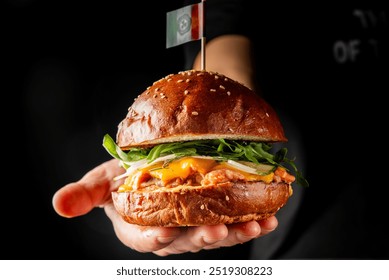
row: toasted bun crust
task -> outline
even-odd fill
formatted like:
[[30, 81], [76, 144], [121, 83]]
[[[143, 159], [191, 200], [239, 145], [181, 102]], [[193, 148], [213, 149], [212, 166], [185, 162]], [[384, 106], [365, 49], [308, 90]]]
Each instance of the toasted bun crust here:
[[218, 138], [264, 142], [283, 142], [287, 141], [278, 116], [271, 106], [257, 94], [245, 86], [225, 76], [214, 72], [190, 70], [166, 76], [155, 83], [138, 96], [130, 108], [126, 117], [119, 125], [116, 137], [117, 143], [120, 148], [125, 150], [131, 147], [142, 147], [155, 145], [160, 143]]
[[147, 226], [165, 226], [169, 227], [226, 224], [265, 219], [275, 214], [279, 209], [285, 205], [288, 199], [292, 194], [292, 189], [290, 185], [282, 182], [267, 184], [263, 182], [235, 182], [203, 187], [178, 187], [169, 189], [167, 188], [160, 189], [150, 192], [135, 191], [127, 192], [113, 192], [112, 196], [115, 207], [124, 220], [130, 223]]

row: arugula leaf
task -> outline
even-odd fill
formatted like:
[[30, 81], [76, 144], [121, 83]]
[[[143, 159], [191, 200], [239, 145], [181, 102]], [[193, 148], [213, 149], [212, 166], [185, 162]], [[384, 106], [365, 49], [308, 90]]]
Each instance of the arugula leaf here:
[[309, 187], [309, 183], [303, 175], [297, 168], [294, 161], [286, 158], [284, 158], [283, 161], [289, 165], [290, 165], [294, 172], [296, 177], [297, 184], [304, 187]]

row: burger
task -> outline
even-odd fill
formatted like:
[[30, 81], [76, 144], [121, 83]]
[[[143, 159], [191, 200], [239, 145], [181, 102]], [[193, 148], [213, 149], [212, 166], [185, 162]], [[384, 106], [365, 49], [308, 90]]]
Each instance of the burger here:
[[209, 71], [188, 70], [168, 75], [155, 82], [137, 97], [129, 108], [126, 117], [119, 123], [115, 141], [108, 133], [104, 136], [103, 145], [110, 155], [118, 159], [123, 169], [123, 174], [112, 179], [124, 181], [122, 185], [112, 193], [112, 199], [117, 212], [129, 223], [146, 226], [159, 226], [170, 227], [228, 224], [265, 219], [276, 214], [278, 210], [284, 206], [293, 193], [292, 183], [296, 181], [306, 182], [292, 160], [286, 157], [287, 149], [273, 150], [273, 143], [287, 141], [280, 119], [274, 109], [262, 98], [248, 87], [222, 74]]

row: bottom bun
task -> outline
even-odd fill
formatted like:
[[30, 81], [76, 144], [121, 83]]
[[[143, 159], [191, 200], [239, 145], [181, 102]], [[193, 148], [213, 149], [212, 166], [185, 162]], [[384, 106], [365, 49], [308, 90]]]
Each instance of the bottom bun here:
[[240, 182], [232, 182], [209, 186], [199, 186], [195, 187], [183, 186], [172, 188], [162, 188], [152, 191], [113, 192], [112, 195], [114, 206], [123, 219], [129, 223], [146, 226], [164, 226], [168, 227], [228, 224], [251, 221], [252, 220], [262, 220], [274, 215], [279, 209], [285, 205], [288, 199], [292, 194], [292, 189], [290, 185], [283, 182], [267, 184], [263, 182], [248, 182], [244, 183]]

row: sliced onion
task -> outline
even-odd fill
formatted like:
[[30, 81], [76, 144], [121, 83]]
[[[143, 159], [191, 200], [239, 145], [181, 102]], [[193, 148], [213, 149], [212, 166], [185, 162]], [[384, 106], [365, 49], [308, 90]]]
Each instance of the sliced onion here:
[[189, 157], [193, 158], [206, 159], [215, 160], [215, 157], [207, 156], [186, 156]]
[[254, 174], [258, 174], [256, 169], [250, 167], [240, 163], [233, 160], [227, 160], [227, 163], [231, 165], [237, 169], [238, 169], [245, 172]]
[[169, 154], [171, 155], [168, 155], [156, 158], [155, 160], [149, 163], [146, 158], [135, 162], [131, 162], [130, 165], [130, 166], [126, 171], [126, 172], [122, 174], [115, 177], [114, 180], [118, 180], [128, 176], [135, 171], [141, 169], [145, 168], [154, 164], [158, 162], [164, 161], [175, 158], [176, 156], [173, 154]]

